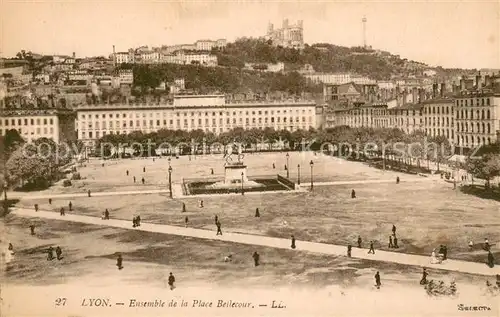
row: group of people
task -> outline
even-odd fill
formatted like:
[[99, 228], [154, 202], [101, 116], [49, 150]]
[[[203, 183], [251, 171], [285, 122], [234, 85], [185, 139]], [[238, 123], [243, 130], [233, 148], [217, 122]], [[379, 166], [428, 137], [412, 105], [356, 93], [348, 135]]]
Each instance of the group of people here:
[[134, 216], [132, 220], [133, 224], [133, 228], [138, 227], [142, 224], [140, 223], [141, 221], [140, 215], [136, 215], [138, 216]]
[[447, 259], [448, 251], [447, 246], [445, 245], [440, 245], [440, 247], [438, 253], [436, 253], [436, 249], [434, 248], [431, 254], [431, 264], [439, 264], [443, 261]]
[[47, 260], [50, 261], [54, 259], [54, 258], [57, 258], [57, 260], [61, 260], [62, 258], [62, 250], [58, 245], [55, 249], [55, 251], [56, 257], [54, 257], [54, 248], [51, 246], [50, 246], [47, 251]]
[[399, 248], [398, 241], [398, 239], [396, 235], [396, 228], [394, 224], [392, 227], [392, 235], [389, 236], [389, 243], [388, 247], [391, 248]]

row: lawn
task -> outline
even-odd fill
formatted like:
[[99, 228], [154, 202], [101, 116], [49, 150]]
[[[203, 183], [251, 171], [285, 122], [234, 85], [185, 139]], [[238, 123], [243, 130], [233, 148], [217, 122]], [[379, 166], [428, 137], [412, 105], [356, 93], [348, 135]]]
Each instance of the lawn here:
[[[85, 197], [72, 199], [74, 213], [85, 214], [100, 217], [105, 208], [109, 209], [112, 218], [131, 219], [136, 214], [140, 214], [144, 222], [178, 225], [183, 225], [187, 216], [191, 227], [215, 230], [214, 216], [218, 215], [223, 231], [228, 231], [287, 238], [293, 233], [298, 240], [303, 240], [345, 245], [355, 242], [359, 234], [367, 246], [369, 240], [374, 240], [376, 248], [386, 249], [392, 225], [396, 225], [400, 248], [396, 252], [430, 255], [432, 249], [442, 244], [447, 244], [449, 257], [475, 261], [485, 261], [486, 255], [479, 245], [488, 236], [490, 243], [497, 243], [493, 249], [497, 259], [500, 241], [500, 208], [497, 202], [478, 198], [452, 189], [452, 185], [442, 182], [417, 183], [403, 182], [399, 183], [329, 186], [316, 187], [313, 192], [280, 194], [219, 196], [204, 198], [204, 208], [199, 208], [199, 199], [187, 197], [181, 200], [170, 200], [167, 195], [152, 194], [142, 197], [137, 195], [116, 197]], [[37, 202], [40, 209], [58, 211], [63, 206], [67, 211], [69, 199], [54, 199], [51, 206], [47, 200], [20, 201], [19, 205], [31, 208]], [[478, 244], [472, 252], [468, 248], [469, 239]], [[350, 199], [351, 188], [356, 189], [357, 199]], [[256, 207], [260, 210], [260, 218], [254, 217]], [[182, 213], [182, 203], [186, 203], [187, 213]]]
[[[161, 158], [133, 159], [111, 160], [103, 161], [95, 159], [78, 168], [83, 180], [74, 181], [71, 187], [64, 188], [60, 182], [42, 193], [56, 193], [85, 192], [89, 189], [93, 192], [114, 191], [142, 190], [163, 188], [168, 190], [168, 170], [169, 164], [166, 157]], [[362, 163], [348, 161], [334, 157], [323, 155], [315, 155], [311, 152], [290, 152], [289, 161], [290, 166], [289, 175], [292, 181], [297, 182], [299, 172], [297, 165], [300, 164], [301, 183], [309, 183], [311, 175], [310, 161], [314, 161], [313, 170], [313, 178], [314, 182], [331, 181], [339, 181], [377, 179], [395, 179], [398, 174], [394, 172], [374, 169]], [[171, 160], [173, 183], [181, 183], [184, 178], [224, 177], [224, 160], [221, 155], [205, 155], [190, 159], [186, 156]], [[286, 152], [281, 153], [265, 153], [247, 154], [243, 160], [247, 166], [248, 176], [275, 176], [279, 174], [286, 177]], [[141, 184], [144, 177], [145, 184]], [[215, 172], [212, 176], [211, 169]]]

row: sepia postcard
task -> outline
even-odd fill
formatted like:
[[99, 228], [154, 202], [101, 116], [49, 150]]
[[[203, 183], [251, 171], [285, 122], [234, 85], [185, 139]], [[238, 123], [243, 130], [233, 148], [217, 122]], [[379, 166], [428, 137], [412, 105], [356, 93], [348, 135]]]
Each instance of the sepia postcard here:
[[500, 316], [500, 1], [327, 1], [1, 0], [0, 13], [0, 317], [237, 316], [395, 316]]

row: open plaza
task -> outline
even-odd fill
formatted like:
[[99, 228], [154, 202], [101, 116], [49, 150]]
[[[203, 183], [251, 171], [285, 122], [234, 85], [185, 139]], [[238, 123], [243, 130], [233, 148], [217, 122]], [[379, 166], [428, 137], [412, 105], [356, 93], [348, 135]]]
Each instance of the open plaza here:
[[[439, 264], [427, 264], [431, 279], [456, 281], [461, 294], [482, 294], [486, 280], [494, 281], [499, 267], [487, 268], [487, 253], [482, 248], [483, 239], [489, 238], [495, 258], [499, 258], [500, 222], [498, 202], [464, 194], [436, 175], [420, 176], [380, 170], [361, 163], [309, 152], [272, 153], [248, 154], [243, 158], [249, 177], [282, 175], [297, 184], [300, 175], [300, 186], [288, 191], [245, 194], [225, 194], [194, 196], [184, 195], [181, 186], [185, 179], [223, 177], [225, 162], [221, 155], [187, 157], [102, 160], [93, 159], [76, 167], [83, 179], [72, 182], [72, 186], [64, 187], [59, 183], [44, 191], [27, 193], [7, 193], [19, 201], [2, 224], [2, 243], [12, 242], [16, 252], [1, 277], [14, 289], [35, 281], [42, 287], [54, 287], [58, 284], [106, 287], [132, 284], [167, 290], [168, 272], [174, 272], [178, 289], [211, 287], [223, 289], [236, 287], [253, 289], [275, 287], [291, 292], [307, 289], [340, 293], [381, 291], [385, 294], [426, 294], [419, 283], [423, 265], [417, 261], [412, 265], [400, 264], [397, 253], [428, 257], [434, 249], [446, 244], [450, 261], [461, 260], [463, 269], [441, 269]], [[358, 236], [362, 238], [362, 248], [351, 259], [343, 254], [333, 255], [300, 248], [310, 241], [345, 248], [350, 244], [356, 248]], [[297, 249], [267, 246], [258, 242], [260, 238], [281, 238], [288, 247], [292, 234], [296, 239]], [[46, 251], [50, 246], [63, 248], [63, 259], [55, 262], [46, 260]], [[397, 227], [399, 249], [387, 248], [393, 224]], [[471, 274], [466, 262], [482, 263], [481, 274]], [[378, 291], [373, 285], [373, 276], [377, 270], [381, 273], [383, 287]], [[118, 253], [123, 256], [124, 270], [117, 270], [115, 265]], [[261, 265], [254, 267], [252, 255], [255, 251], [261, 255]], [[69, 219], [72, 215], [87, 216], [88, 224]], [[142, 226], [137, 228], [132, 227], [132, 217], [141, 216]], [[372, 239], [376, 253], [372, 259], [366, 253]], [[215, 215], [220, 222], [223, 236], [216, 236]], [[171, 199], [169, 190], [169, 166], [173, 188], [178, 188]], [[248, 239], [239, 244], [232, 235], [240, 234]], [[495, 303], [497, 298], [485, 297], [483, 304]], [[154, 225], [167, 227], [164, 232], [147, 226]], [[100, 219], [107, 208], [111, 220]], [[495, 309], [488, 315], [498, 314], [498, 305], [488, 304]], [[30, 235], [30, 225], [35, 225], [35, 235]], [[65, 209], [66, 216], [58, 216], [61, 208]], [[232, 261], [224, 262], [226, 255], [232, 255]], [[44, 217], [46, 211], [58, 217]], [[350, 198], [354, 188], [357, 198]], [[258, 207], [260, 217], [254, 217]]]

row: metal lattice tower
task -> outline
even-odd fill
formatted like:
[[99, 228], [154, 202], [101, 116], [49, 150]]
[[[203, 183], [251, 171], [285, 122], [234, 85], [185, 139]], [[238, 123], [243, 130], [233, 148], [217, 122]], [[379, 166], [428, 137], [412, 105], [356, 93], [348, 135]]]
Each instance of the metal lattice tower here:
[[365, 16], [362, 18], [363, 28], [363, 47], [365, 48], [367, 47], [366, 42], [366, 24], [367, 20]]

